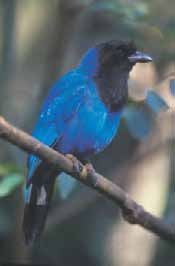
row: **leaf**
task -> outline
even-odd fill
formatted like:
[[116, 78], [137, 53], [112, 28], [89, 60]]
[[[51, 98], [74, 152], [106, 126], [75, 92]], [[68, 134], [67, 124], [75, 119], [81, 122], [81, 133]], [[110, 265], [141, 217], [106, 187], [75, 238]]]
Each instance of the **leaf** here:
[[91, 10], [98, 11], [110, 11], [115, 12], [117, 8], [118, 4], [117, 6], [116, 3], [108, 2], [103, 1], [105, 2], [97, 2], [92, 5], [91, 6]]
[[128, 129], [131, 135], [136, 138], [141, 139], [142, 139], [148, 136], [151, 130], [152, 126], [152, 117], [142, 110], [137, 109], [139, 108], [131, 107], [126, 107], [124, 111], [124, 118]]
[[149, 90], [146, 97], [145, 102], [153, 112], [157, 113], [161, 111], [167, 111], [169, 108], [168, 104], [167, 104], [163, 98], [154, 91], [153, 90]]
[[3, 176], [8, 174], [9, 172], [9, 170], [7, 166], [2, 164], [1, 166], [0, 164], [0, 176]]
[[5, 164], [0, 164], [0, 176], [4, 176], [9, 174], [15, 171], [16, 172], [18, 170], [16, 166], [12, 164], [7, 164], [9, 163]]
[[125, 15], [125, 19], [130, 19], [135, 21], [141, 18], [146, 15], [147, 15], [148, 11], [148, 9], [147, 4], [139, 3], [141, 4], [137, 3], [136, 5], [123, 5], [123, 14]]
[[175, 79], [170, 79], [169, 86], [170, 92], [173, 97], [175, 96]]
[[4, 197], [7, 196], [21, 184], [23, 183], [23, 177], [21, 175], [15, 174], [12, 174], [8, 175], [2, 178], [0, 182], [0, 197]]

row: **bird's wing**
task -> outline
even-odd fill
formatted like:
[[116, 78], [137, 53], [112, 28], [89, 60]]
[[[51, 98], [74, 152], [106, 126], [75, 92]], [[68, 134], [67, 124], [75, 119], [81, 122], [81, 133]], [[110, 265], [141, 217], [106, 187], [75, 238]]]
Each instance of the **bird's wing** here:
[[[84, 102], [86, 91], [86, 86], [87, 82], [86, 77], [81, 74], [78, 70], [75, 70], [70, 72], [60, 79], [55, 84], [51, 89], [42, 107], [41, 112], [32, 134], [33, 136], [43, 143], [49, 146], [53, 146], [55, 142], [58, 142], [64, 132], [65, 128], [71, 119], [76, 114], [79, 109], [80, 105]], [[40, 164], [41, 160], [33, 155], [29, 155], [28, 160], [28, 174], [27, 178], [29, 181], [38, 165]]]

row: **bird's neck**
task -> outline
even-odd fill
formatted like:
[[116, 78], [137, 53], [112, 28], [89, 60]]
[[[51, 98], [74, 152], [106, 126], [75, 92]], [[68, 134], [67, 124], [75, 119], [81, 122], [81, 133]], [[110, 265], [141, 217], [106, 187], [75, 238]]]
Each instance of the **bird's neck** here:
[[127, 100], [128, 96], [128, 76], [127, 72], [124, 71], [119, 69], [114, 69], [107, 71], [107, 70], [100, 72], [96, 75], [94, 76], [94, 80], [97, 86], [98, 91], [101, 98], [104, 103], [111, 112], [116, 112], [121, 111], [121, 110], [124, 106]]
[[91, 77], [93, 77], [98, 72], [99, 64], [98, 56], [98, 52], [96, 48], [92, 48], [88, 50], [82, 58], [80, 62], [79, 67], [80, 68], [82, 72]]
[[96, 85], [99, 94], [103, 102], [111, 112], [117, 112], [121, 110], [127, 100], [128, 92], [128, 83], [127, 85], [128, 80], [129, 66], [126, 64], [121, 66], [117, 63], [115, 67], [113, 63], [111, 64], [113, 65], [100, 63], [101, 60], [99, 54], [98, 50], [95, 48], [90, 48], [85, 54], [81, 60], [78, 67], [84, 74], [93, 79]]

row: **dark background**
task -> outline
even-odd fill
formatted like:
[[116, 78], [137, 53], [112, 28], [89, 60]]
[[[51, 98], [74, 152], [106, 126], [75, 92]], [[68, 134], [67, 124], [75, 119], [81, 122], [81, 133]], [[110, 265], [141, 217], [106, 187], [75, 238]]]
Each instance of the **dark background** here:
[[[107, 1], [95, 0], [0, 0], [0, 113], [13, 124], [30, 133], [35, 122], [41, 104], [48, 90], [57, 78], [77, 64], [85, 51], [96, 43], [113, 39], [134, 39], [139, 49], [149, 53], [154, 59], [153, 63], [146, 65], [138, 65], [133, 69], [129, 83], [130, 100], [124, 112], [124, 116], [117, 136], [110, 146], [104, 152], [93, 159], [93, 163], [99, 172], [111, 178], [114, 182], [119, 184], [136, 200], [140, 203], [149, 211], [159, 216], [164, 216], [167, 221], [174, 222], [175, 218], [174, 204], [175, 200], [174, 159], [174, 105], [174, 87], [175, 37], [175, 0], [162, 1], [112, 0]], [[66, 200], [60, 199], [59, 188], [55, 188], [55, 197], [46, 228], [41, 241], [37, 244], [29, 248], [25, 247], [21, 227], [23, 212], [23, 197], [26, 168], [26, 155], [15, 147], [0, 140], [0, 259], [4, 261], [37, 264], [62, 265], [67, 266], [71, 265], [154, 266], [175, 265], [175, 257], [174, 246], [166, 243], [150, 233], [137, 226], [132, 226], [123, 221], [116, 206], [101, 196], [80, 184], [75, 188]], [[162, 96], [152, 102], [152, 108], [148, 107], [146, 93], [151, 89]]]

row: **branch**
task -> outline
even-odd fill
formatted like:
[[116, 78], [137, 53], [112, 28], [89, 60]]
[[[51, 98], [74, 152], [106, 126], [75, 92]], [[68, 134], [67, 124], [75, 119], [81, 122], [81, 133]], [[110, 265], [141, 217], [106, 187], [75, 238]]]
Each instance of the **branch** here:
[[[52, 167], [58, 170], [62, 169], [62, 170], [71, 175], [79, 181], [84, 184], [97, 191], [113, 202], [121, 209], [123, 216], [125, 220], [132, 224], [137, 224], [157, 235], [163, 239], [168, 241], [175, 242], [175, 227], [173, 224], [169, 224], [165, 222], [159, 218], [154, 216], [145, 210], [138, 204], [133, 200], [130, 197], [127, 193], [118, 186], [112, 182], [101, 175], [94, 171], [89, 172], [88, 171], [86, 175], [82, 175], [81, 168], [75, 172], [74, 165], [72, 161], [60, 153], [55, 151], [32, 137], [26, 133], [8, 123], [3, 117], [0, 117], [0, 137], [17, 146], [28, 153], [31, 153], [37, 156], [46, 162]], [[79, 165], [83, 168], [83, 165], [79, 161]]]
[[[88, 206], [91, 205], [101, 199], [101, 198], [99, 193], [95, 193], [91, 190], [82, 189], [70, 200], [72, 201], [63, 201], [61, 205], [59, 203], [55, 205], [50, 212], [50, 214], [47, 220], [47, 221], [45, 232], [51, 229], [49, 228], [62, 223], [63, 223], [71, 217], [77, 215], [77, 214]], [[117, 180], [117, 184], [120, 186], [121, 185], [126, 185], [125, 180], [128, 180], [128, 175], [129, 175], [132, 168], [137, 166], [138, 164], [142, 163], [142, 161], [147, 159], [151, 154], [151, 156], [155, 154], [156, 154], [166, 147], [171, 144], [173, 140], [169, 137], [162, 142], [162, 141], [157, 142], [157, 143], [152, 145], [145, 150], [140, 152], [137, 149], [133, 154], [132, 158], [128, 159], [118, 167], [111, 172], [111, 176], [110, 180], [112, 180], [115, 184], [115, 180]], [[122, 179], [123, 175], [126, 178]], [[132, 182], [131, 179], [130, 182]], [[83, 197], [83, 202], [82, 200]]]

